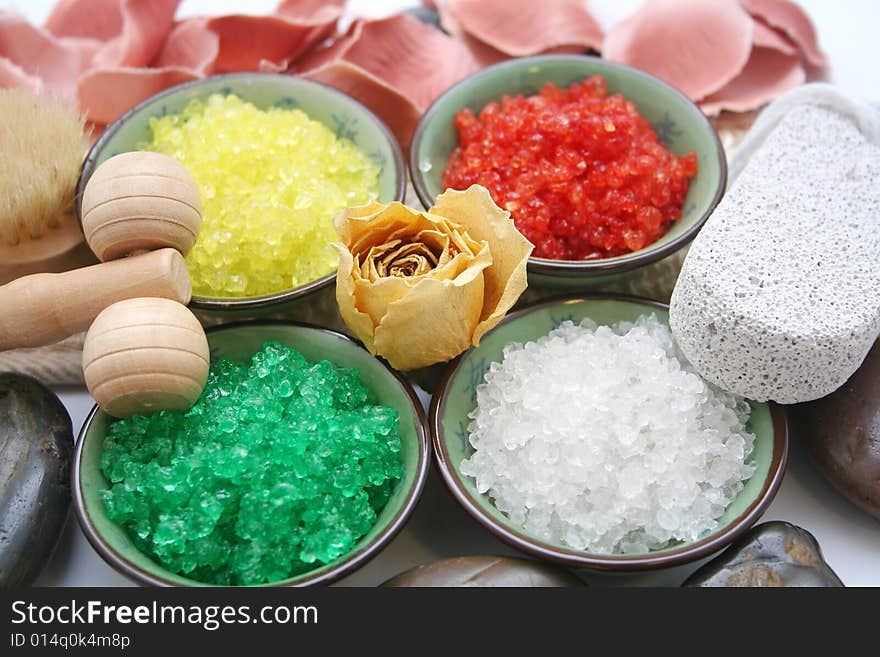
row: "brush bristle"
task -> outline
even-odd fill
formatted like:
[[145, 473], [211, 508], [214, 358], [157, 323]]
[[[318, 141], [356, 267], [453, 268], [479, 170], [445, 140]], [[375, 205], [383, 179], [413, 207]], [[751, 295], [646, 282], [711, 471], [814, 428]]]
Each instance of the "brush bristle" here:
[[71, 210], [77, 181], [86, 145], [82, 119], [61, 100], [48, 95], [36, 95], [29, 91], [17, 89], [0, 89], [0, 203], [0, 242], [13, 246], [25, 240], [40, 238], [47, 229], [57, 224], [60, 217]]

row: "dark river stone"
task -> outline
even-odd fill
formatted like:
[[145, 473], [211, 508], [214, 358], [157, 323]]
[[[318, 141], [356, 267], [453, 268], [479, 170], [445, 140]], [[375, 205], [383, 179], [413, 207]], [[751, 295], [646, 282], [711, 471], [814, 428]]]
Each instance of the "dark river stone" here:
[[382, 585], [386, 587], [577, 587], [587, 585], [572, 573], [559, 567], [526, 559], [491, 556], [467, 556], [447, 559], [416, 567], [391, 578]]
[[789, 407], [789, 416], [792, 422], [793, 438], [802, 441], [814, 465], [824, 477], [848, 499], [875, 517], [880, 518], [880, 340], [874, 346], [857, 372], [838, 390], [822, 399]]
[[31, 378], [9, 373], [0, 373], [0, 588], [31, 585], [51, 558], [67, 518], [71, 499], [69, 474], [73, 440], [71, 420], [64, 406], [53, 392]]
[[786, 522], [773, 521], [757, 525], [747, 532], [720, 555], [697, 570], [682, 585], [690, 587], [843, 587], [843, 583], [824, 560], [819, 545], [814, 536], [802, 528]]

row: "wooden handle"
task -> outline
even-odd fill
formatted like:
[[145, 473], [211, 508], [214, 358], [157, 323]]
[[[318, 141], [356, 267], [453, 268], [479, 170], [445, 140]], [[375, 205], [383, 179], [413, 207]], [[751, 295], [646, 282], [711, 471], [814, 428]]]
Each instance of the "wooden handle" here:
[[88, 328], [100, 312], [110, 305], [122, 300], [139, 297], [161, 297], [187, 304], [191, 297], [191, 283], [184, 259], [178, 251], [169, 248], [59, 274], [37, 274], [18, 279], [0, 288], [0, 350], [22, 347], [34, 347], [52, 343]]

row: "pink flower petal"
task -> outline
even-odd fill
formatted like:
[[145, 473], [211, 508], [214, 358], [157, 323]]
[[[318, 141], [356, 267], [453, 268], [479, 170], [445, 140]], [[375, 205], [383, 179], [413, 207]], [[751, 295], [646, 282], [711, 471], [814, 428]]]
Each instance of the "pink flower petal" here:
[[799, 48], [809, 63], [819, 68], [825, 68], [828, 64], [828, 60], [826, 55], [819, 46], [817, 33], [813, 24], [809, 17], [798, 4], [789, 0], [740, 0], [743, 7], [752, 15], [764, 20], [771, 26], [779, 29], [791, 38]]
[[747, 64], [740, 75], [720, 90], [705, 99], [699, 104], [706, 114], [712, 115], [724, 110], [744, 112], [758, 108], [786, 92], [804, 83], [806, 77], [798, 55], [789, 55], [772, 48], [755, 47]]
[[694, 100], [699, 100], [719, 90], [736, 77], [746, 65], [752, 48], [754, 22], [735, 0], [649, 0], [635, 13], [614, 25], [606, 35], [602, 50], [604, 57], [636, 67], [651, 73], [677, 87]]

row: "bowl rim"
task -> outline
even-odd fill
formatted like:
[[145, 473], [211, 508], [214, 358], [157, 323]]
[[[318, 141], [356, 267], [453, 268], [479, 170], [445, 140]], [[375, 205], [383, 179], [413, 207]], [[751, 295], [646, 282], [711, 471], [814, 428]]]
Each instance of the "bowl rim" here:
[[[413, 483], [405, 498], [401, 507], [372, 541], [359, 550], [353, 550], [335, 562], [331, 568], [317, 575], [305, 575], [276, 582], [254, 585], [258, 587], [302, 587], [329, 584], [352, 573], [378, 555], [402, 530], [420, 500], [426, 482], [430, 460], [427, 417], [423, 406], [410, 383], [382, 359], [375, 359], [398, 383], [406, 394], [415, 413], [418, 445], [418, 456]], [[112, 547], [101, 535], [87, 511], [82, 489], [81, 467], [86, 436], [100, 408], [95, 403], [78, 432], [71, 465], [72, 503], [78, 523], [90, 544], [106, 563], [125, 576], [142, 584], [165, 587], [182, 585], [160, 575], [150, 573], [132, 563]], [[352, 344], [369, 353], [361, 342], [340, 332], [303, 322], [267, 319], [263, 320], [231, 322], [206, 329], [208, 334], [245, 327], [260, 326], [292, 326], [328, 334]], [[220, 586], [180, 576], [193, 582], [192, 586]], [[285, 583], [292, 579], [298, 581]]]
[[655, 248], [656, 242], [648, 245], [637, 251], [610, 258], [590, 260], [556, 260], [531, 256], [528, 260], [529, 272], [550, 277], [566, 277], [574, 275], [595, 276], [626, 272], [653, 263], [675, 252], [694, 239], [699, 231], [720, 202], [726, 190], [728, 173], [727, 160], [723, 146], [716, 130], [709, 119], [695, 103], [677, 88], [655, 76], [637, 68], [591, 55], [569, 54], [531, 56], [511, 59], [476, 71], [451, 86], [431, 103], [418, 122], [408, 150], [408, 165], [410, 178], [417, 195], [424, 208], [429, 209], [435, 202], [428, 191], [423, 172], [419, 168], [418, 155], [427, 127], [448, 97], [465, 85], [479, 83], [480, 79], [499, 70], [514, 69], [547, 62], [562, 61], [588, 63], [625, 72], [645, 80], [684, 101], [692, 110], [696, 119], [711, 137], [719, 169], [719, 174], [715, 191], [704, 212], [680, 235], [661, 246]]
[[[407, 181], [407, 170], [402, 150], [399, 143], [383, 120], [361, 102], [340, 90], [323, 83], [297, 75], [255, 71], [217, 74], [189, 81], [169, 87], [150, 96], [130, 108], [108, 126], [89, 149], [80, 169], [75, 190], [74, 212], [76, 220], [82, 233], [82, 197], [87, 181], [94, 172], [98, 156], [127, 120], [150, 105], [181, 90], [219, 80], [256, 78], [273, 79], [282, 84], [293, 83], [320, 89], [336, 97], [349, 101], [367, 115], [378, 128], [391, 148], [395, 181], [395, 192], [392, 201], [402, 201], [405, 197]], [[210, 297], [194, 295], [189, 304], [192, 308], [208, 311], [252, 310], [296, 300], [329, 285], [335, 278], [336, 270], [298, 287], [270, 294], [248, 297]]]
[[[467, 351], [451, 362], [445, 371], [432, 398], [429, 414], [432, 445], [438, 469], [446, 486], [465, 511], [499, 539], [525, 553], [570, 567], [617, 572], [642, 571], [681, 565], [709, 555], [721, 550], [751, 527], [761, 517], [775, 497], [784, 476], [789, 452], [789, 434], [787, 417], [783, 407], [773, 402], [766, 402], [771, 415], [773, 431], [773, 444], [769, 470], [758, 496], [742, 513], [729, 523], [700, 540], [663, 552], [633, 555], [599, 555], [552, 545], [534, 538], [517, 528], [501, 524], [485, 512], [462, 484], [450, 459], [441, 420], [447, 404], [449, 387]], [[637, 296], [613, 294], [560, 295], [559, 296], [528, 305], [507, 315], [490, 333], [499, 327], [539, 310], [554, 306], [594, 301], [623, 301], [668, 311], [668, 304]]]

